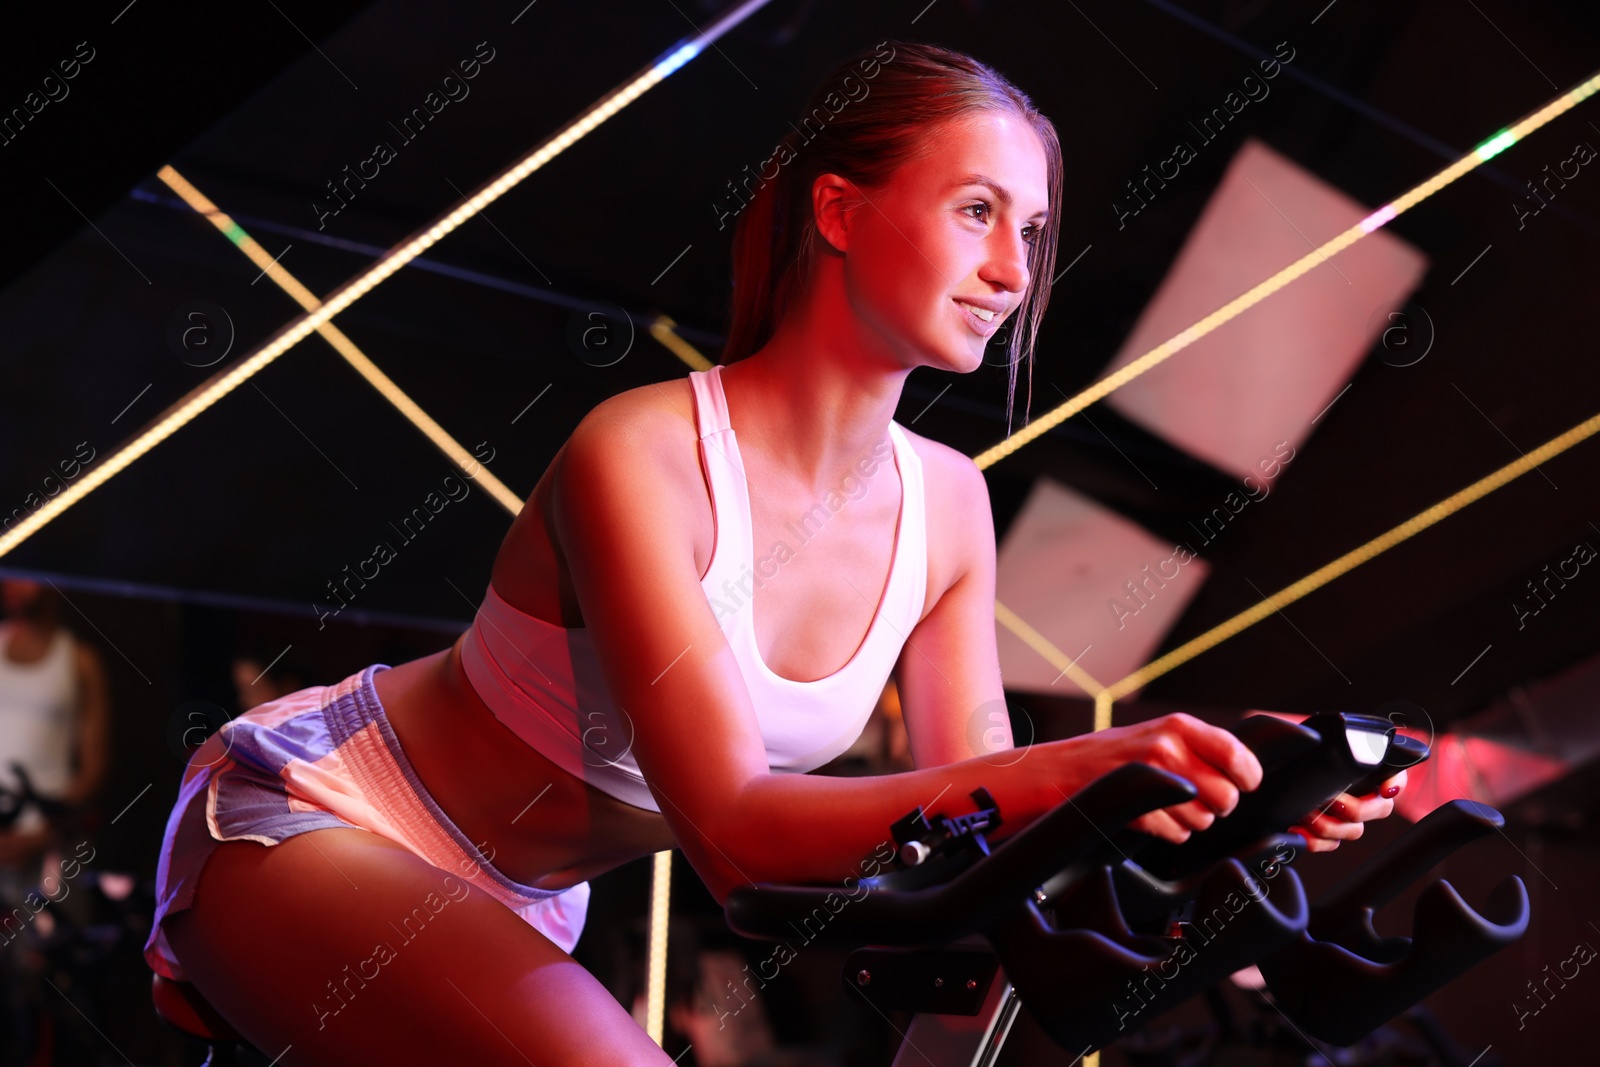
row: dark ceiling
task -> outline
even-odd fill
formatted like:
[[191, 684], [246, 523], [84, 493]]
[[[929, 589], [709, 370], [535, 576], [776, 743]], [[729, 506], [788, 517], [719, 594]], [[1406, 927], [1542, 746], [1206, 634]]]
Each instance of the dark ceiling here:
[[[766, 158], [816, 80], [842, 55], [888, 37], [931, 40], [974, 53], [1014, 79], [1058, 125], [1067, 162], [1061, 262], [1093, 246], [1056, 289], [1038, 349], [1035, 414], [1098, 377], [1156, 288], [1239, 143], [1254, 136], [1363, 204], [1379, 206], [1600, 67], [1600, 15], [1586, 3], [1500, 0], [1007, 3], [777, 0], [338, 317], [338, 325], [460, 442], [493, 449], [492, 470], [519, 494], [528, 492], [577, 420], [606, 395], [687, 372], [642, 326], [662, 311], [713, 358], [725, 323], [730, 257], [713, 205], [741, 168]], [[211, 373], [182, 361], [166, 340], [175, 314], [197, 299], [227, 312], [237, 359], [300, 310], [153, 175], [170, 162], [316, 293], [328, 293], [723, 9], [705, 2], [268, 4], [231, 8], [118, 1], [52, 14], [3, 42], [0, 107], [14, 107], [85, 40], [93, 50], [64, 99], [46, 106], [0, 153], [13, 222], [0, 261], [0, 501], [9, 512], [77, 453], [104, 457]], [[1272, 493], [1205, 550], [1215, 570], [1163, 646], [1182, 642], [1599, 412], [1600, 178], [1582, 174], [1520, 231], [1515, 209], [1525, 182], [1600, 132], [1591, 100], [1390, 225], [1427, 255], [1432, 269], [1414, 296], [1437, 332], [1422, 362], [1368, 358]], [[452, 471], [447, 461], [318, 338], [301, 344], [5, 558], [0, 567], [197, 594], [220, 591], [310, 614], [334, 580]], [[1600, 442], [1588, 441], [1154, 683], [1152, 700], [1295, 710], [1363, 708], [1404, 696], [1446, 721], [1591, 656], [1600, 644], [1600, 577], [1585, 570], [1520, 630], [1512, 603], [1581, 540], [1600, 547]], [[1001, 536], [1036, 477], [1048, 474], [1174, 540], [1233, 483], [1100, 405], [988, 470]], [[480, 490], [448, 509], [364, 590], [350, 609], [467, 622], [509, 518]], [[1297, 52], [1288, 72], [1138, 218], [1119, 231], [1112, 204], [1143, 165], [1164, 156], [1197, 100], [1218, 98], [1282, 41]], [[898, 418], [971, 455], [1004, 437], [1005, 374], [990, 366], [966, 377], [914, 372]], [[639, 331], [625, 359], [601, 368], [577, 358], [566, 337], [579, 303], [594, 299], [624, 307]], [[459, 99], [408, 142], [391, 127], [472, 55], [491, 56]], [[335, 215], [323, 219], [314, 204], [381, 139], [399, 145], [394, 159]]]

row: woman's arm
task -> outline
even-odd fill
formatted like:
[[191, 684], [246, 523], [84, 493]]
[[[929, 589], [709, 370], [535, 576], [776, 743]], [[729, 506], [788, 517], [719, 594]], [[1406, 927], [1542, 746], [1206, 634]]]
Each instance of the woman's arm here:
[[[674, 461], [666, 449], [694, 447], [680, 416], [616, 396], [588, 414], [559, 455], [555, 480], [557, 535], [612, 698], [632, 720], [635, 757], [684, 853], [720, 902], [733, 886], [753, 882], [838, 882], [857, 872], [857, 863], [886, 839], [888, 826], [912, 808], [946, 794], [956, 799], [983, 785], [996, 797], [1011, 829], [1019, 828], [1104, 772], [1133, 759], [1170, 769], [1193, 780], [1217, 810], [1230, 810], [1239, 789], [1256, 787], [1260, 764], [1230, 734], [1185, 716], [1035, 747], [1013, 766], [999, 769], [979, 757], [878, 778], [830, 778], [769, 772], [765, 747], [744, 680], [697, 578], [691, 531], [705, 497], [698, 469]], [[970, 631], [981, 616], [966, 597], [943, 599], [910, 636], [932, 655], [970, 635], [993, 658], [992, 577], [986, 640]], [[962, 692], [982, 693], [998, 678], [998, 668], [969, 654], [953, 665]]]
[[[933, 504], [929, 536], [949, 539], [948, 556], [959, 561], [960, 572], [908, 639], [897, 668], [904, 718], [918, 769], [980, 756], [997, 769], [1028, 759], [1046, 746], [1034, 746], [1019, 755], [995, 755], [1014, 748], [998, 662], [995, 615], [996, 553], [991, 503], [983, 474], [970, 459], [940, 445], [932, 453], [952, 491]], [[1187, 715], [1177, 715], [1062, 741], [1077, 764], [1076, 779], [1080, 785], [1127, 762], [1145, 762], [1190, 779], [1200, 792], [1196, 800], [1145, 815], [1132, 826], [1173, 841], [1185, 840], [1191, 831], [1205, 828], [1236, 805], [1241, 784], [1253, 789], [1260, 779], [1259, 763], [1230, 733]], [[1061, 782], [1054, 782], [1044, 796], [1048, 808], [1071, 794]]]

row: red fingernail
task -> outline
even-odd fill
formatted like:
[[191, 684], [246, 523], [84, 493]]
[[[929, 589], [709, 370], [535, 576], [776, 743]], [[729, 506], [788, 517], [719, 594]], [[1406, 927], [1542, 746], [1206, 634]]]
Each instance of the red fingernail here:
[[1397, 796], [1401, 790], [1399, 786], [1390, 786], [1383, 789], [1380, 795], [1385, 799], [1392, 799]]
[[1341, 802], [1336, 802], [1332, 805], [1334, 810], [1340, 817], [1349, 819], [1349, 812], [1346, 806]]

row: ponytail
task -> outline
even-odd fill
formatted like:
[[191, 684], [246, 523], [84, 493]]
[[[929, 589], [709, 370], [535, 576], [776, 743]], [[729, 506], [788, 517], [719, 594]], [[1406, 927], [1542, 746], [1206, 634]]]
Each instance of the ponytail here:
[[[806, 240], [797, 242], [793, 230], [796, 216], [794, 166], [780, 164], [775, 179], [763, 183], [736, 223], [732, 239], [733, 274], [736, 280], [727, 337], [721, 360], [725, 366], [755, 352], [768, 342], [797, 294], [794, 290], [809, 277], [810, 234], [804, 233]], [[794, 133], [783, 136], [773, 157], [796, 158]], [[805, 270], [794, 270], [798, 256], [806, 258]], [[804, 229], [814, 229], [814, 224], [807, 223]]]

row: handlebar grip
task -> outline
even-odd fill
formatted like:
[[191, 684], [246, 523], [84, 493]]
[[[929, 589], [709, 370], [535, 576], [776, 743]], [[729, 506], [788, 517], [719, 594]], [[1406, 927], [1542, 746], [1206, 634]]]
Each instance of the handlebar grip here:
[[1376, 792], [1381, 784], [1400, 770], [1419, 764], [1429, 758], [1430, 748], [1425, 742], [1397, 732], [1390, 737], [1389, 746], [1381, 765], [1348, 787], [1346, 791], [1357, 797], [1369, 795]]
[[1326, 803], [1377, 767], [1386, 777], [1393, 772], [1382, 767], [1395, 729], [1385, 720], [1352, 714], [1322, 713], [1296, 724], [1270, 716], [1250, 716], [1229, 729], [1256, 754], [1264, 773], [1261, 785], [1254, 791], [1241, 794], [1236, 810], [1181, 844], [1149, 843], [1132, 858], [1152, 874], [1171, 880], [1193, 874], [1286, 827]]

